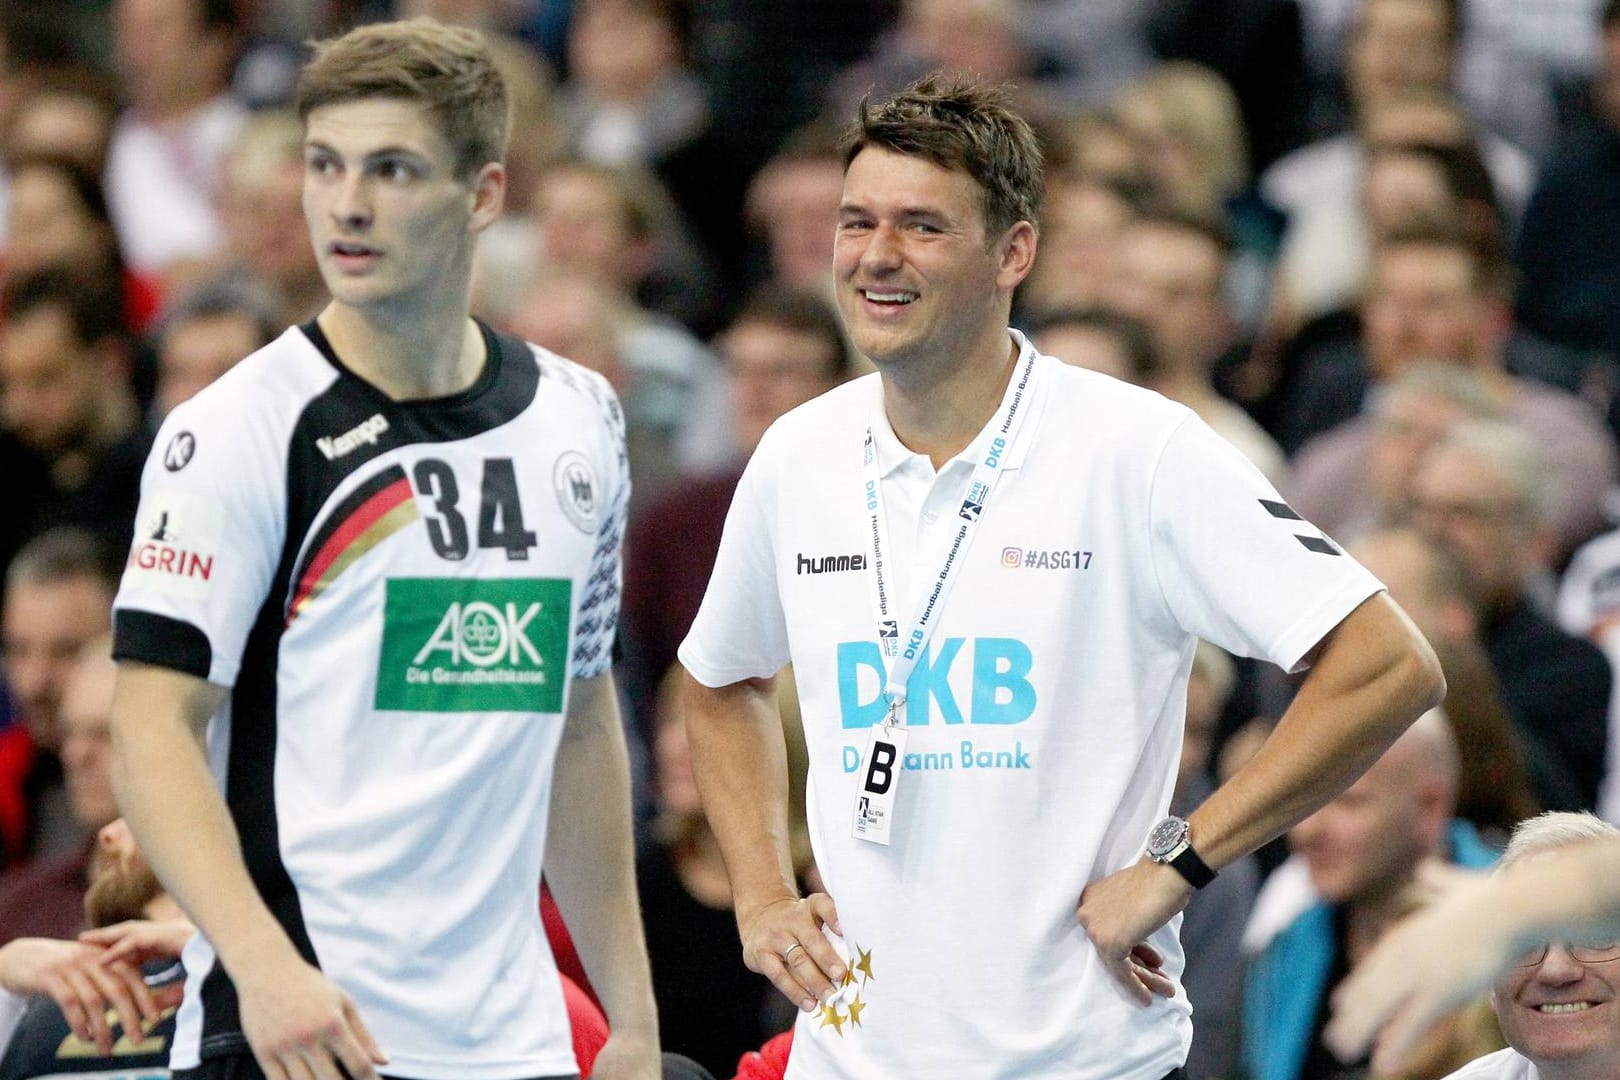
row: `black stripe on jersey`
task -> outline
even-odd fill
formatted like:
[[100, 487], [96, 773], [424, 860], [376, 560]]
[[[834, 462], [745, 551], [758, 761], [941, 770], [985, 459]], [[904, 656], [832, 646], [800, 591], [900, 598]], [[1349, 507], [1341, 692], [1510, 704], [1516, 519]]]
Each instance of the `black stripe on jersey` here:
[[[398, 403], [349, 371], [313, 320], [300, 328], [341, 374], [326, 390], [309, 401], [290, 432], [287, 460], [287, 525], [280, 562], [247, 644], [231, 702], [232, 716], [225, 798], [239, 833], [244, 860], [260, 894], [307, 962], [320, 966], [303, 919], [298, 893], [280, 856], [273, 776], [278, 718], [276, 670], [288, 599], [295, 586], [294, 572], [301, 552], [318, 552], [319, 544], [306, 542], [328, 501], [346, 479], [379, 455], [399, 446], [466, 439], [512, 421], [534, 402], [541, 370], [527, 344], [480, 324], [488, 360], [478, 380], [464, 392], [443, 398]], [[200, 1052], [203, 1060], [246, 1052], [235, 989], [217, 962], [202, 984], [203, 1024]], [[380, 415], [388, 427], [338, 447], [329, 455], [316, 440], [339, 437]], [[398, 479], [398, 467], [379, 470], [379, 476], [362, 481], [360, 488]], [[325, 516], [323, 528], [338, 528], [348, 515], [339, 507]]]
[[[287, 585], [279, 576], [248, 638], [239, 676], [231, 697], [231, 723], [225, 792], [226, 802], [239, 834], [244, 861], [255, 887], [304, 959], [319, 967], [303, 918], [297, 891], [280, 857], [278, 820], [276, 816], [274, 775], [277, 723], [276, 668]], [[198, 1051], [203, 1060], [249, 1051], [242, 1032], [237, 994], [221, 963], [216, 962], [202, 983], [203, 1027]]]
[[132, 660], [173, 669], [206, 680], [210, 674], [212, 658], [211, 645], [204, 631], [186, 621], [137, 609], [117, 609], [113, 612], [114, 632], [113, 659], [118, 660]]
[[303, 555], [288, 580], [289, 596], [295, 591], [310, 562], [325, 546], [328, 540], [371, 498], [391, 485], [407, 477], [402, 466], [395, 465], [381, 470], [360, 484], [326, 515], [320, 527], [303, 546]]

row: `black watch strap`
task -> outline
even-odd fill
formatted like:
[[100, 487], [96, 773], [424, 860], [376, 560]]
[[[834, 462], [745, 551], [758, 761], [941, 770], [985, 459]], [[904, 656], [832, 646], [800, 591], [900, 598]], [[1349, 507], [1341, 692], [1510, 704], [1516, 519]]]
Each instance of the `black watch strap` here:
[[1200, 889], [1209, 884], [1217, 875], [1216, 871], [1209, 867], [1197, 853], [1190, 843], [1186, 843], [1179, 854], [1169, 860], [1168, 864], [1183, 876], [1193, 888]]

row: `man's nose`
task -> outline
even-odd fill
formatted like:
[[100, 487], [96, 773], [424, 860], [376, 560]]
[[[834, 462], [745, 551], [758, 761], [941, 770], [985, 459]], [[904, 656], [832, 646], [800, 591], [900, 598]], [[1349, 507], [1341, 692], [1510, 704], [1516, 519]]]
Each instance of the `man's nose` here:
[[1537, 968], [1536, 975], [1537, 981], [1557, 985], [1561, 985], [1579, 981], [1584, 975], [1586, 970], [1585, 965], [1574, 956], [1567, 944], [1555, 941], [1548, 944], [1547, 953]]
[[898, 236], [893, 226], [886, 223], [881, 223], [874, 227], [862, 253], [861, 263], [864, 268], [871, 270], [888, 270], [897, 267], [901, 262]]
[[346, 230], [360, 230], [368, 226], [372, 216], [368, 193], [363, 177], [356, 171], [342, 180], [331, 211], [335, 222]]

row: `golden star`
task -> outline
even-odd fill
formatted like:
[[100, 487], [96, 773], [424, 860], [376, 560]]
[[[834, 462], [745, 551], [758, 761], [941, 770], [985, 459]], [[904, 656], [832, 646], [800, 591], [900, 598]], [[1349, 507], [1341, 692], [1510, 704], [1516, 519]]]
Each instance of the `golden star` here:
[[843, 1015], [839, 1013], [835, 1005], [824, 1005], [821, 1011], [821, 1028], [832, 1026], [838, 1035], [842, 1038], [842, 1027], [846, 1019]]
[[862, 1027], [860, 1017], [867, 1005], [858, 997], [850, 1003], [848, 1011], [848, 1019], [853, 1027]]
[[847, 968], [839, 984], [841, 988], [846, 987], [856, 982], [853, 970]]
[[865, 979], [871, 979], [875, 977], [872, 971], [871, 964], [871, 951], [862, 949], [857, 945], [859, 960], [853, 967], [864, 974]]

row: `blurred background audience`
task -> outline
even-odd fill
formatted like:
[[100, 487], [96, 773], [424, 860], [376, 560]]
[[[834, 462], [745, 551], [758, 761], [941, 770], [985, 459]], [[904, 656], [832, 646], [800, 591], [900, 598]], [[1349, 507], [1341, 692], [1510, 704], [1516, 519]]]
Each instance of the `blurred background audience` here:
[[[1230, 875], [1187, 911], [1188, 989], [1200, 1016], [1191, 1080], [1232, 1075], [1238, 1051], [1267, 1080], [1342, 1075], [1317, 1042], [1322, 992], [1396, 913], [1411, 907], [1425, 857], [1473, 857], [1541, 808], [1620, 814], [1620, 717], [1612, 676], [1620, 651], [1620, 0], [154, 0], [35, 0], [0, 7], [0, 453], [12, 504], [0, 521], [4, 645], [0, 665], [0, 896], [81, 881], [87, 837], [111, 808], [97, 803], [95, 663], [79, 656], [105, 629], [115, 567], [134, 536], [138, 475], [157, 420], [273, 336], [319, 312], [326, 298], [302, 222], [302, 135], [287, 98], [307, 41], [367, 20], [423, 14], [484, 29], [510, 84], [515, 118], [506, 213], [479, 246], [477, 314], [605, 373], [625, 405], [634, 486], [619, 670], [638, 772], [649, 933], [667, 1036], [720, 1075], [788, 1022], [740, 965], [727, 911], [729, 890], [682, 771], [677, 729], [657, 691], [704, 587], [730, 497], [749, 452], [775, 417], [863, 369], [831, 310], [831, 247], [844, 169], [838, 134], [858, 102], [939, 67], [1010, 80], [1047, 147], [1049, 193], [1035, 268], [1016, 298], [1015, 320], [1047, 353], [1178, 399], [1245, 452], [1301, 514], [1373, 567], [1437, 648], [1451, 685], [1442, 711], [1335, 806]], [[1290, 677], [1204, 648], [1194, 663], [1178, 807], [1189, 807], [1243, 762], [1292, 694]], [[1438, 1047], [1430, 1069], [1481, 1043], [1477, 1008]], [[1309, 947], [1313, 979], [1271, 978], [1280, 950]], [[1250, 1012], [1238, 1016], [1243, 962], [1228, 951], [1247, 924]], [[682, 1011], [724, 1006], [724, 1026]]]

